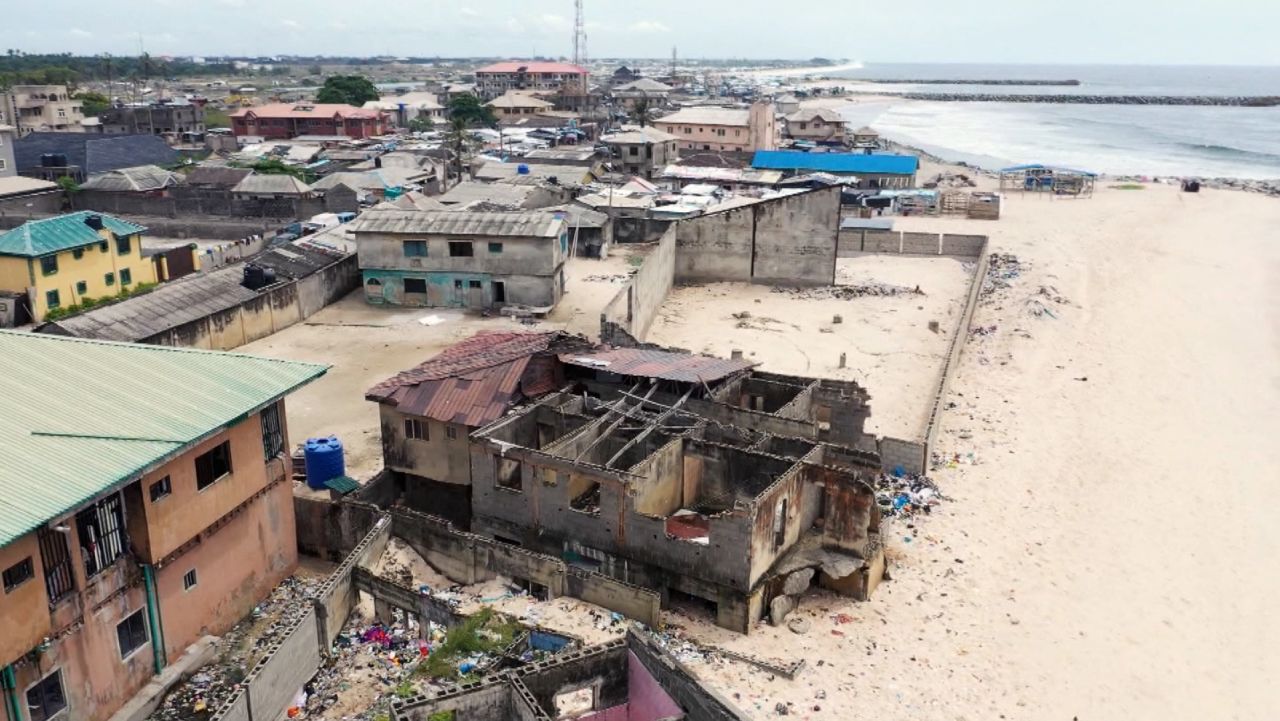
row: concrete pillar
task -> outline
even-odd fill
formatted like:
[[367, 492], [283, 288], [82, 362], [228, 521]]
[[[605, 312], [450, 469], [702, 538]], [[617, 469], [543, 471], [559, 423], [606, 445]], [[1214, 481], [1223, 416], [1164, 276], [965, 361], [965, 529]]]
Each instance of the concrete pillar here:
[[388, 626], [394, 621], [393, 606], [388, 602], [375, 597], [374, 602], [374, 620]]

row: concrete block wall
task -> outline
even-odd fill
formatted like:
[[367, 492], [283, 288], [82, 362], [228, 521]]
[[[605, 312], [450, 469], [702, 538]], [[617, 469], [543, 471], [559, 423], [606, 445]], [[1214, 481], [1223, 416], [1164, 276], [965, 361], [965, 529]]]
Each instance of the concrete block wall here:
[[749, 717], [730, 700], [711, 688], [704, 686], [688, 668], [671, 654], [645, 635], [633, 629], [628, 631], [627, 646], [631, 653], [645, 668], [658, 684], [686, 713], [687, 721], [746, 721]]
[[334, 642], [358, 600], [354, 591], [353, 576], [355, 568], [367, 568], [375, 564], [384, 552], [391, 534], [391, 523], [389, 518], [380, 516], [362, 539], [356, 544], [338, 567], [333, 571], [319, 590], [313, 602], [318, 635], [326, 650]]
[[951, 380], [958, 367], [960, 358], [968, 340], [982, 285], [989, 263], [989, 255], [988, 246], [984, 243], [981, 254], [976, 264], [968, 295], [960, 318], [952, 337], [949, 349], [944, 361], [937, 390], [932, 400], [932, 404], [924, 436], [926, 458], [936, 449], [941, 427], [941, 415]]
[[988, 237], [984, 235], [942, 234], [942, 255], [970, 258], [977, 258], [982, 255], [988, 241]]
[[[754, 212], [753, 255], [751, 271], [751, 282], [778, 283], [792, 285], [829, 285], [834, 283], [838, 228], [840, 219], [840, 188], [836, 186], [814, 190], [748, 206]], [[699, 222], [697, 218], [688, 222]]]
[[927, 467], [926, 448], [924, 444], [890, 437], [883, 437], [878, 440], [877, 449], [881, 459], [882, 468], [889, 473], [900, 466], [907, 472], [916, 474], [923, 473]]
[[601, 312], [601, 342], [617, 345], [631, 345], [646, 334], [671, 288], [675, 274], [676, 244], [676, 226], [670, 226], [637, 272], [627, 284]]
[[277, 645], [269, 649], [268, 655], [261, 659], [243, 683], [248, 690], [250, 716], [257, 721], [266, 721], [281, 718], [299, 689], [313, 676], [321, 661], [321, 650], [313, 608], [301, 617], [292, 631]]
[[754, 230], [755, 226], [753, 206], [747, 206], [677, 222], [676, 280], [681, 282], [706, 281], [729, 281], [750, 282], [754, 250]]
[[565, 579], [565, 594], [617, 612], [652, 627], [658, 627], [661, 623], [661, 597], [656, 592], [599, 574], [569, 567]]
[[912, 255], [939, 255], [941, 246], [940, 234], [934, 233], [910, 232], [901, 232], [901, 253]]
[[253, 717], [250, 715], [247, 694], [242, 691], [238, 693], [221, 708], [216, 714], [211, 717], [211, 721], [253, 721]]

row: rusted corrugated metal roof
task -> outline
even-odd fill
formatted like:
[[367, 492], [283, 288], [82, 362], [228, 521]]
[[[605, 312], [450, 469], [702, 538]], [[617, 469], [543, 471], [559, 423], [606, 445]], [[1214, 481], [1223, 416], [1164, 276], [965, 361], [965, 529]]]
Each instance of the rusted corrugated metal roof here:
[[378, 384], [367, 392], [366, 399], [393, 404], [403, 413], [474, 427], [482, 426], [500, 417], [514, 404], [525, 398], [552, 391], [558, 386], [558, 369], [553, 356], [542, 356], [554, 342], [565, 336], [559, 332], [526, 333], [512, 332], [481, 333], [452, 346], [428, 361]]
[[724, 359], [685, 353], [640, 349], [616, 348], [589, 352], [560, 354], [560, 361], [577, 366], [602, 370], [619, 375], [655, 378], [679, 382], [712, 382], [752, 368], [754, 364], [740, 359]]

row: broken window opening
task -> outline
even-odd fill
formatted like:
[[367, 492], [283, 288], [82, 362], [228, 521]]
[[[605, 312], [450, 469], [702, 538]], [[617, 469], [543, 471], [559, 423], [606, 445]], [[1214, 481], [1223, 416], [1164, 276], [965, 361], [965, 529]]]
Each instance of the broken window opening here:
[[773, 544], [775, 552], [780, 550], [785, 542], [787, 526], [787, 520], [788, 500], [784, 498], [778, 501], [775, 507], [775, 512], [773, 522], [774, 543]]
[[522, 492], [522, 464], [517, 460], [499, 457], [497, 460], [497, 483], [498, 487], [513, 491]]
[[601, 483], [584, 479], [571, 479], [570, 486], [570, 509], [589, 514], [598, 514], [600, 510], [601, 492]]

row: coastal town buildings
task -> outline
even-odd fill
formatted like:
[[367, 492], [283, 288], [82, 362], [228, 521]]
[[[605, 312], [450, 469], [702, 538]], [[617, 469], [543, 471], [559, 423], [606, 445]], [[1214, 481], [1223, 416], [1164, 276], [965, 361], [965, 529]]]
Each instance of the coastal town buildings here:
[[535, 211], [493, 212], [408, 211], [387, 209], [367, 211], [349, 227], [356, 239], [366, 301], [373, 304], [490, 309], [516, 305], [548, 310], [559, 302], [564, 290], [564, 262], [569, 253], [569, 228], [561, 214]]
[[531, 116], [554, 109], [554, 103], [548, 102], [537, 97], [530, 93], [508, 91], [502, 95], [484, 104], [493, 110], [494, 114], [500, 119], [516, 116]]
[[475, 70], [475, 86], [480, 97], [485, 100], [491, 100], [514, 90], [526, 90], [550, 92], [565, 90], [571, 95], [583, 95], [587, 94], [588, 72], [585, 68], [568, 63], [539, 61], [506, 61], [485, 66]]
[[856, 178], [856, 187], [863, 189], [904, 189], [914, 187], [919, 166], [919, 159], [909, 155], [855, 153], [836, 153], [777, 150], [757, 152], [753, 157], [752, 167], [758, 170], [769, 170], [782, 171], [790, 175], [817, 173], [827, 173], [835, 176]]
[[13, 229], [0, 232], [0, 290], [25, 293], [32, 318], [37, 321], [44, 319], [50, 310], [81, 304], [87, 297], [96, 299], [115, 295], [138, 284], [155, 282], [154, 263], [143, 255], [141, 236], [147, 228], [109, 215], [87, 211], [82, 211], [43, 219], [31, 220]]
[[6, 89], [0, 89], [0, 124], [8, 124], [17, 128], [19, 136], [32, 132], [84, 132], [82, 103], [72, 97], [66, 85], [15, 85]]
[[773, 105], [765, 101], [759, 101], [746, 108], [696, 107], [686, 108], [653, 121], [655, 126], [679, 138], [678, 145], [681, 150], [723, 151], [747, 153], [762, 150], [771, 150], [777, 147], [779, 130]]
[[675, 135], [651, 126], [624, 126], [621, 131], [603, 136], [600, 141], [609, 147], [614, 158], [613, 163], [621, 172], [652, 180], [665, 166], [678, 162], [680, 139]]
[[288, 139], [300, 136], [343, 136], [353, 139], [360, 139], [388, 133], [391, 126], [389, 114], [381, 110], [357, 108], [351, 105], [308, 103], [276, 103], [240, 109], [231, 114], [233, 133], [238, 136], [255, 136], [270, 139]]
[[100, 116], [99, 132], [106, 134], [138, 134], [171, 135], [180, 138], [184, 136], [202, 135], [206, 131], [204, 102], [161, 101], [152, 103], [117, 105], [110, 108]]
[[0, 606], [0, 687], [8, 719], [104, 721], [205, 635], [223, 633], [256, 606], [297, 564], [292, 492], [287, 471], [289, 447], [283, 397], [324, 373], [325, 366], [197, 351], [62, 338], [0, 330], [0, 440], [6, 451], [0, 462], [0, 570], [4, 571]]
[[824, 108], [805, 108], [785, 116], [785, 132], [788, 137], [797, 140], [804, 140], [821, 144], [843, 144], [846, 140], [846, 124], [842, 116], [836, 111]]
[[17, 129], [10, 125], [0, 124], [0, 178], [18, 175], [15, 155], [15, 141], [17, 137]]
[[853, 449], [862, 440], [868, 396], [857, 384], [763, 373], [741, 358], [728, 360], [652, 348], [611, 348], [558, 332], [480, 334], [372, 388], [365, 397], [380, 404], [385, 465], [401, 475], [406, 501], [506, 543], [572, 560], [575, 565], [660, 592], [664, 602], [681, 600], [705, 606], [721, 626], [742, 632], [782, 604], [782, 580], [808, 568], [802, 588], [811, 583], [865, 599], [878, 583], [884, 565], [878, 537], [879, 515], [870, 481], [881, 469], [878, 455]]
[[446, 119], [445, 106], [440, 103], [435, 93], [423, 92], [410, 92], [399, 95], [384, 96], [378, 100], [366, 101], [362, 107], [367, 110], [388, 112], [396, 127], [407, 128], [413, 120], [441, 123]]

